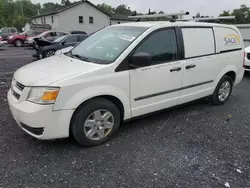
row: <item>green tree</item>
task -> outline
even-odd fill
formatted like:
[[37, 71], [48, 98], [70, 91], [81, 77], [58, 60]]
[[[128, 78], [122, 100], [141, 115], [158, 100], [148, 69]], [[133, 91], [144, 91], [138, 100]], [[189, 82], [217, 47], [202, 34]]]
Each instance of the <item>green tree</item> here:
[[235, 16], [236, 22], [236, 23], [241, 24], [250, 23], [250, 12], [249, 8], [245, 5], [240, 5], [242, 6], [238, 9], [234, 9], [231, 15]]
[[111, 15], [112, 14], [115, 12], [115, 9], [111, 6], [104, 3], [100, 4], [99, 4], [96, 6], [105, 12]]
[[218, 16], [231, 16], [230, 12], [231, 11], [227, 10], [228, 11], [224, 10], [223, 13], [222, 13]]
[[120, 14], [131, 15], [132, 14], [132, 10], [131, 12], [130, 7], [125, 6], [127, 5], [121, 4], [123, 5], [118, 5], [120, 6], [116, 7], [115, 12], [116, 14]]
[[68, 0], [61, 0], [61, 4], [64, 5], [70, 5], [72, 3]]
[[3, 1], [0, 0], [0, 28], [4, 26], [5, 24], [4, 15], [3, 10], [4, 6]]

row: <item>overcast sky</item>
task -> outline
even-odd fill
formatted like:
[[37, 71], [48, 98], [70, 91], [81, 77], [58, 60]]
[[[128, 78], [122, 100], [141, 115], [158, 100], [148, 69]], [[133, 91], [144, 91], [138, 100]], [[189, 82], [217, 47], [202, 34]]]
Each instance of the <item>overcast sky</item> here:
[[[250, 0], [171, 0], [173, 1], [167, 0], [90, 0], [92, 3], [97, 4], [105, 3], [111, 5], [115, 7], [121, 4], [124, 4], [128, 6], [133, 10], [137, 10], [138, 12], [147, 13], [149, 8], [153, 11], [163, 11], [167, 13], [179, 12], [180, 10], [189, 11], [191, 15], [196, 15], [197, 12], [200, 12], [202, 16], [203, 15], [213, 16], [217, 16], [224, 10], [231, 10], [235, 8], [239, 8], [241, 4], [246, 4], [249, 8], [250, 6]], [[37, 3], [39, 3], [38, 2], [42, 4], [46, 2], [50, 2], [59, 3], [62, 1], [60, 0], [31, 0], [32, 2]]]

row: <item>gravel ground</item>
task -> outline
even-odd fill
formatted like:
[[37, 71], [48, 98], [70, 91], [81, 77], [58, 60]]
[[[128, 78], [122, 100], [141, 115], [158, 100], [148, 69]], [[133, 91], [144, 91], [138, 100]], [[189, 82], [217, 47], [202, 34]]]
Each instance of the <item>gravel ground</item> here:
[[222, 187], [241, 188], [250, 188], [250, 182], [250, 103], [249, 99], [250, 93], [250, 74], [246, 74], [242, 82], [234, 90], [230, 99], [224, 106], [212, 106], [205, 100], [201, 100], [142, 119], [123, 124], [116, 137], [105, 145], [93, 148], [83, 148], [74, 141], [67, 139], [53, 141], [41, 141], [34, 139], [25, 133], [18, 127], [10, 114], [6, 100], [6, 92], [12, 76], [12, 71], [32, 61], [31, 55], [34, 51], [23, 48], [7, 47], [0, 51], [0, 78], [1, 82], [0, 107], [0, 188], [28, 187], [32, 188], [39, 187], [97, 187], [115, 188], [120, 187], [163, 187], [172, 188], [176, 187], [185, 188], [218, 188]]

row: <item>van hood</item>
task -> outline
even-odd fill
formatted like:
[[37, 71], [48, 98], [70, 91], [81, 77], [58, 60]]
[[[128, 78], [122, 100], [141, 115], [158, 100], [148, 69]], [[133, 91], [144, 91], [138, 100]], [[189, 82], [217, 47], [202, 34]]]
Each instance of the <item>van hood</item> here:
[[246, 53], [250, 53], [250, 47], [249, 45], [246, 49], [245, 47], [245, 51]]
[[62, 56], [53, 56], [27, 65], [19, 69], [15, 72], [14, 77], [17, 81], [26, 86], [47, 86], [62, 79], [82, 73], [80, 74], [82, 74], [91, 72], [102, 68], [103, 66], [104, 65], [95, 64], [87, 62], [82, 61], [68, 57], [64, 55], [60, 55]]

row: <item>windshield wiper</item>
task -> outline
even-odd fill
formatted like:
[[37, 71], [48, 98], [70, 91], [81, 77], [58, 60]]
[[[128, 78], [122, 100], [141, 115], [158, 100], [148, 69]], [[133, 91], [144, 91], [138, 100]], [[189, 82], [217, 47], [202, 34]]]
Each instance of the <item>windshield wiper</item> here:
[[73, 54], [72, 51], [70, 51], [65, 54], [69, 56], [70, 56], [70, 57], [79, 59], [80, 60], [90, 62], [88, 58], [86, 57], [81, 56], [77, 54]]
[[81, 56], [77, 54], [72, 54], [72, 56], [76, 57], [81, 60], [85, 61], [90, 62], [88, 58], [83, 56]]

